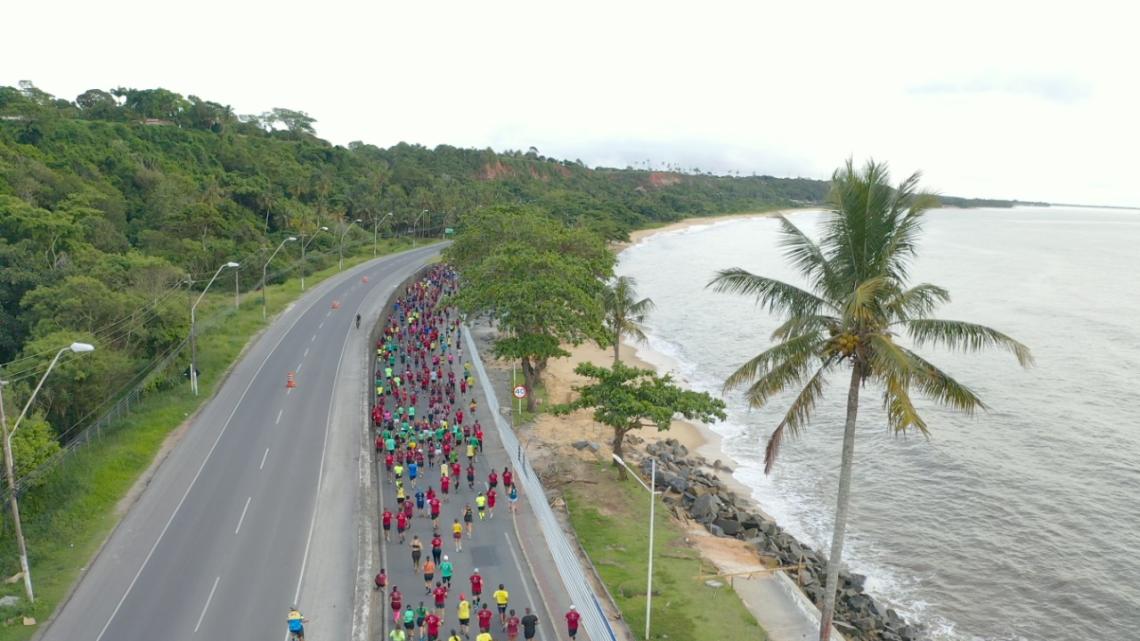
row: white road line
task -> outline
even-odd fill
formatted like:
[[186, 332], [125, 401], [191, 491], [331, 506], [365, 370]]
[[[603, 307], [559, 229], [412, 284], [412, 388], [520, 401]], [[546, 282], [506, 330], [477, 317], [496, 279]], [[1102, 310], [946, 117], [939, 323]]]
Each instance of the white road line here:
[[302, 363], [299, 363], [295, 370], [295, 373], [299, 373], [301, 370], [303, 365], [303, 361]]
[[323, 327], [324, 321], [323, 320], [320, 324], [319, 322], [318, 329], [324, 328]]
[[265, 453], [264, 451], [263, 457], [259, 466], [259, 471], [263, 469], [265, 463], [270, 449], [266, 447]]
[[315, 341], [316, 335], [315, 333], [311, 338], [310, 340], [311, 342]]
[[[504, 532], [504, 536], [507, 542], [507, 547], [510, 551], [521, 580], [529, 603], [533, 604], [537, 603], [533, 597], [526, 578], [529, 575], [523, 569], [519, 560], [515, 547], [512, 543], [508, 532]], [[521, 545], [521, 540], [519, 544]]]
[[286, 390], [286, 394], [289, 395], [291, 392], [293, 388], [287, 388]]
[[282, 408], [277, 416], [275, 422], [275, 424], [279, 424], [283, 414], [283, 408]]
[[303, 354], [303, 358], [307, 357], [308, 354], [310, 350], [311, 349], [307, 347], [304, 352]]
[[226, 431], [231, 421], [253, 384], [259, 377], [261, 371], [275, 351], [305, 314], [316, 303], [315, 299], [305, 311], [298, 315], [269, 351], [250, 379], [226, 420], [210, 449], [202, 460], [201, 464], [164, 526], [133, 578], [97, 637], [95, 641], [101, 641], [114, 618], [129, 595], [185, 501], [189, 495]]
[[252, 497], [248, 497], [236, 527], [235, 530], [235, 535], [239, 533], [241, 526], [243, 522], [249, 506], [251, 502]]
[[216, 589], [220, 579], [219, 575], [215, 580], [204, 606], [194, 629], [195, 634], [199, 630], [205, 615]]

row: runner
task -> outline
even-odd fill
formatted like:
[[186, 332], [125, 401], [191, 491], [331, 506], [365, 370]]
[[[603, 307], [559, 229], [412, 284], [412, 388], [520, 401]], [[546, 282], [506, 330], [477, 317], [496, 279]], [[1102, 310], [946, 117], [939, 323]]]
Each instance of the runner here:
[[417, 535], [414, 535], [410, 545], [412, 561], [413, 563], [413, 569], [418, 572], [420, 569], [420, 562], [422, 554], [422, 543]]
[[408, 528], [409, 523], [407, 515], [402, 510], [396, 515], [397, 526], [397, 530], [399, 537], [399, 543], [402, 544], [405, 542], [405, 532]]
[[529, 641], [535, 637], [537, 629], [538, 620], [537, 616], [533, 614], [530, 607], [526, 607], [524, 616], [523, 616], [521, 621], [523, 628], [523, 633], [525, 641]]
[[422, 639], [424, 635], [424, 627], [426, 618], [428, 614], [427, 608], [425, 606], [423, 601], [421, 600], [416, 610], [416, 625], [418, 629], [420, 638]]
[[452, 564], [447, 556], [445, 555], [442, 562], [439, 567], [440, 571], [441, 579], [446, 586], [450, 589], [454, 570]]
[[428, 641], [438, 641], [440, 632], [440, 628], [442, 624], [442, 619], [434, 613], [429, 613], [425, 619], [427, 638]]
[[425, 584], [425, 594], [431, 594], [431, 586], [435, 576], [436, 565], [431, 558], [423, 562], [423, 573]]
[[509, 488], [513, 486], [513, 476], [508, 467], [503, 467], [502, 478], [504, 488]]
[[454, 629], [452, 629], [448, 638], [447, 641], [464, 641], [464, 639], [459, 636]]
[[500, 583], [497, 590], [492, 595], [496, 603], [500, 619], [500, 623], [502, 627], [505, 627], [507, 619], [506, 613], [509, 601], [509, 593], [505, 588], [504, 584]]
[[509, 616], [507, 620], [506, 627], [508, 637], [508, 641], [517, 641], [520, 625], [520, 619], [516, 614], [515, 610], [511, 609], [509, 612]]
[[478, 625], [480, 632], [489, 632], [492, 619], [493, 619], [493, 612], [488, 608], [488, 604], [484, 603], [481, 608], [477, 613]]
[[460, 625], [460, 629], [464, 637], [469, 636], [469, 622], [471, 614], [471, 604], [466, 599], [464, 595], [460, 594], [457, 610], [458, 620]]
[[385, 509], [382, 515], [382, 522], [384, 533], [384, 542], [390, 542], [390, 533], [393, 515], [391, 511], [387, 509]]
[[405, 609], [402, 615], [403, 626], [406, 634], [409, 636], [413, 635], [413, 632], [415, 628], [415, 610], [409, 603], [405, 608]]
[[569, 611], [565, 616], [567, 623], [568, 634], [571, 640], [575, 638], [579, 627], [580, 619], [580, 615], [576, 610], [576, 606], [571, 605]]
[[465, 508], [463, 518], [466, 528], [467, 538], [472, 538], [473, 534], [473, 512], [469, 503]]
[[497, 488], [498, 482], [498, 476], [495, 470], [492, 469], [488, 476], [488, 482], [489, 488], [493, 490]]
[[486, 501], [488, 514], [488, 518], [493, 519], [495, 506], [497, 495], [496, 491], [493, 489], [489, 489], [486, 495]]
[[484, 520], [486, 515], [486, 507], [487, 499], [485, 495], [481, 492], [479, 492], [476, 497], [475, 500], [476, 505], [479, 516], [479, 520]]
[[479, 573], [479, 569], [475, 568], [473, 573], [469, 579], [474, 603], [478, 606], [480, 604], [483, 585], [483, 578]]
[[432, 560], [438, 565], [441, 559], [442, 553], [442, 538], [438, 531], [434, 531], [431, 542]]
[[[473, 463], [469, 463], [466, 470], [467, 482], [468, 480], [469, 489], [474, 489], [475, 477], [475, 468]], [[467, 446], [470, 448], [472, 446]]]
[[436, 581], [434, 592], [432, 592], [437, 616], [444, 617], [447, 593], [447, 588], [443, 587], [441, 582]]
[[462, 549], [462, 542], [463, 528], [458, 519], [455, 519], [452, 528], [453, 535], [456, 551], [461, 553]]
[[388, 580], [388, 577], [384, 568], [381, 568], [377, 574], [374, 580], [375, 585], [375, 589], [383, 592], [386, 588]]
[[519, 496], [518, 491], [517, 485], [511, 485], [510, 490], [508, 495], [510, 511], [513, 513], [517, 513], [517, 504]]
[[393, 586], [390, 596], [390, 605], [393, 615], [393, 619], [395, 622], [399, 622], [400, 613], [402, 608], [402, 595], [397, 586]]
[[430, 500], [429, 504], [432, 523], [434, 528], [438, 528], [438, 522], [441, 510], [441, 503], [438, 497], [433, 496]]

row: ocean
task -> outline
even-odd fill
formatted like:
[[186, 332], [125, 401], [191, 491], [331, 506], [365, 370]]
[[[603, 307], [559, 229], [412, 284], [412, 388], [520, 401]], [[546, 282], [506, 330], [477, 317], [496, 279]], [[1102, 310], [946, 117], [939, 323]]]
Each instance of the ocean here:
[[[927, 349], [919, 351], [978, 393], [991, 409], [970, 417], [920, 401], [932, 438], [889, 434], [875, 389], [865, 389], [860, 409], [845, 564], [868, 577], [868, 591], [924, 626], [937, 641], [1120, 641], [1140, 638], [1140, 327], [1140, 211], [1055, 207], [1010, 209], [942, 209], [929, 212], [911, 277], [948, 288], [953, 298], [935, 316], [988, 324], [1030, 346], [1037, 365], [1025, 371], [1008, 353], [963, 354]], [[652, 297], [657, 308], [647, 321], [649, 341], [638, 353], [696, 389], [720, 394], [724, 378], [748, 358], [770, 345], [769, 335], [779, 322], [748, 299], [705, 289], [716, 270], [733, 266], [802, 284], [780, 253], [776, 220], [751, 217], [653, 235], [621, 252], [617, 272], [637, 278], [640, 295]], [[832, 381], [805, 434], [784, 444], [772, 475], [761, 472], [764, 444], [790, 399], [780, 396], [762, 410], [749, 410], [739, 391], [727, 393], [729, 420], [712, 426], [735, 463], [735, 477], [751, 489], [760, 506], [793, 534], [826, 553], [830, 542], [845, 404], [846, 374]], [[814, 236], [822, 213], [800, 211], [789, 219]]]

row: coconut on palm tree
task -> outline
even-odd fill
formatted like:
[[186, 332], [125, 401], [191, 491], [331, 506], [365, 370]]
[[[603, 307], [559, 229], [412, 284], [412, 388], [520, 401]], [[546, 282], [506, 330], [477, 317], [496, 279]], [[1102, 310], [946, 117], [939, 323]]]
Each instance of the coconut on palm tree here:
[[881, 396], [889, 427], [898, 434], [913, 430], [927, 436], [929, 428], [912, 403], [912, 393], [968, 414], [986, 406], [974, 392], [913, 351], [912, 347], [937, 346], [967, 351], [997, 348], [1011, 352], [1023, 367], [1032, 364], [1030, 349], [999, 331], [970, 322], [931, 318], [936, 306], [950, 299], [947, 290], [929, 283], [911, 284], [908, 278], [925, 211], [937, 202], [933, 195], [917, 190], [919, 173], [891, 187], [886, 165], [870, 162], [857, 172], [850, 160], [834, 174], [820, 241], [812, 240], [786, 218], [780, 217], [784, 253], [808, 284], [803, 288], [736, 268], [719, 271], [709, 285], [713, 290], [754, 296], [761, 307], [785, 320], [770, 336], [774, 344], [739, 367], [725, 382], [725, 390], [747, 385], [746, 396], [751, 407], [762, 407], [775, 395], [790, 389], [799, 391], [766, 443], [765, 473], [771, 472], [784, 436], [795, 436], [807, 425], [832, 371], [850, 370], [836, 512], [821, 619], [819, 641], [829, 640], [848, 513], [857, 416], [861, 391], [869, 382]]
[[615, 366], [620, 360], [620, 343], [623, 338], [631, 338], [642, 341], [646, 340], [642, 324], [648, 314], [654, 307], [653, 301], [648, 297], [637, 300], [636, 280], [628, 276], [619, 276], [606, 286], [602, 294], [605, 334], [607, 341], [612, 344]]

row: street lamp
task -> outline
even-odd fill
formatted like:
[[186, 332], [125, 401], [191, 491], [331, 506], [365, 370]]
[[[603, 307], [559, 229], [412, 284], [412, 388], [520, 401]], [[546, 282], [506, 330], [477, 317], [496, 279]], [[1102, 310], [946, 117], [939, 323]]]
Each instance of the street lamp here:
[[18, 503], [14, 472], [14, 463], [11, 447], [11, 439], [25, 417], [32, 403], [42, 387], [46, 379], [64, 352], [85, 353], [94, 351], [94, 345], [76, 342], [59, 350], [40, 379], [10, 431], [8, 429], [2, 397], [2, 388], [9, 382], [0, 380], [0, 424], [4, 430], [3, 442], [5, 471], [10, 494], [9, 501], [16, 534], [25, 589], [29, 603], [34, 603], [34, 594], [28, 561], [26, 543], [23, 535]]
[[305, 269], [306, 265], [305, 260], [305, 253], [308, 245], [312, 243], [316, 236], [321, 231], [329, 231], [329, 228], [325, 226], [321, 226], [310, 238], [308, 242], [304, 242], [304, 234], [301, 234], [302, 250], [301, 281], [301, 288], [303, 292], [305, 289]]
[[656, 483], [656, 459], [651, 457], [651, 481], [653, 487], [645, 484], [634, 470], [629, 467], [617, 454], [613, 454], [611, 458], [626, 469], [650, 494], [649, 541], [647, 584], [647, 593], [645, 639], [648, 641], [650, 637], [650, 625], [652, 592], [654, 531], [655, 517], [655, 501], [656, 495], [661, 493], [654, 490]]
[[224, 268], [238, 268], [240, 264], [232, 261], [226, 263], [219, 267], [205, 288], [193, 304], [190, 311], [191, 320], [190, 333], [191, 359], [190, 376], [191, 385], [193, 393], [198, 396], [198, 377], [196, 363], [196, 308], [212, 284]]
[[[338, 249], [338, 254], [339, 258], [338, 265], [338, 271], [343, 270], [343, 245], [344, 239], [349, 231], [351, 230], [351, 223], [350, 223], [345, 226], [345, 231], [341, 234]], [[355, 219], [351, 222], [357, 223], [362, 223], [361, 219]]]
[[286, 243], [296, 241], [297, 237], [288, 237], [282, 241], [263, 266], [263, 274], [261, 282], [263, 311], [263, 321], [267, 315], [267, 295], [266, 291], [267, 287], [267, 266]]
[[416, 232], [418, 222], [422, 217], [428, 213], [428, 209], [424, 209], [413, 221], [413, 249], [416, 245], [417, 231]]
[[378, 228], [379, 222], [393, 216], [393, 212], [389, 212], [389, 213], [382, 217], [378, 219], [374, 219], [374, 243], [373, 252], [375, 258], [377, 254], [377, 240]]

